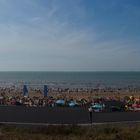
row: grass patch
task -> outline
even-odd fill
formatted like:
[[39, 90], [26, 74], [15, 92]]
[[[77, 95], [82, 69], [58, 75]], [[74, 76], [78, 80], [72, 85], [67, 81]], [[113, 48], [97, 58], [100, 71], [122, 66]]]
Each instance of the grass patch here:
[[79, 126], [75, 125], [63, 126], [57, 126], [37, 127], [24, 127], [5, 125], [1, 125], [0, 128], [0, 140], [140, 140], [140, 124], [132, 124], [134, 125], [129, 125], [121, 126], [123, 125], [118, 125], [110, 126], [112, 125], [89, 126]]

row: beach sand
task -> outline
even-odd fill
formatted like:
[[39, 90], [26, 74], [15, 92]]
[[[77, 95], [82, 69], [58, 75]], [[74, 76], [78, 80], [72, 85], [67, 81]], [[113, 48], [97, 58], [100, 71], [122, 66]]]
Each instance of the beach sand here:
[[[129, 96], [133, 95], [136, 98], [140, 98], [140, 91], [139, 89], [135, 90], [129, 89], [113, 89], [105, 90], [107, 89], [95, 90], [90, 90], [92, 89], [84, 90], [66, 90], [57, 90], [49, 89], [48, 96], [50, 96], [54, 98], [60, 98], [75, 99], [81, 99], [83, 98], [87, 100], [90, 100], [94, 98], [102, 98], [100, 97], [107, 98], [124, 98], [125, 96]], [[22, 95], [22, 89], [18, 88], [13, 89], [11, 88], [0, 88], [0, 95], [2, 95], [10, 97], [10, 96], [15, 97], [19, 96], [20, 98]], [[30, 89], [32, 88], [28, 89], [28, 95], [30, 98], [35, 97], [43, 98], [43, 91], [42, 91], [39, 89]]]

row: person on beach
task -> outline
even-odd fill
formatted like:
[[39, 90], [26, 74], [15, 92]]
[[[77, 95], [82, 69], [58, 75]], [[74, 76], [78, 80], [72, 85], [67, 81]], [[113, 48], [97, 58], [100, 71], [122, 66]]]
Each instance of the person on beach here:
[[92, 115], [93, 111], [92, 107], [89, 107], [88, 109], [90, 120], [91, 125], [92, 123], [92, 118], [93, 116]]

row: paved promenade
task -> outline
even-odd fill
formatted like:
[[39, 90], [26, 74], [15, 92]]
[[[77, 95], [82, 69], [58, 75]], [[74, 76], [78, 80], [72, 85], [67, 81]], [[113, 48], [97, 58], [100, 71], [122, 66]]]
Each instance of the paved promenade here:
[[[55, 108], [47, 107], [32, 107], [14, 106], [0, 106], [0, 122], [10, 122], [25, 123], [29, 123], [48, 124], [90, 124], [89, 113], [87, 109], [88, 108], [70, 108], [64, 107], [66, 108], [60, 107], [53, 107]], [[140, 121], [140, 112], [105, 112], [101, 113], [93, 113], [93, 122], [96, 123], [113, 122], [136, 121]]]

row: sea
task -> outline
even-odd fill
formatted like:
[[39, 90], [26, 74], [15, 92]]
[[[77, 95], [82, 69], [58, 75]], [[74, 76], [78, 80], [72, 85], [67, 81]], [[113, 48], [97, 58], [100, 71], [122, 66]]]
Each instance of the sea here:
[[53, 88], [84, 88], [88, 89], [93, 88], [91, 89], [98, 88], [125, 88], [129, 87], [136, 88], [140, 88], [140, 72], [0, 72], [0, 87], [13, 87], [11, 86], [20, 87], [24, 85], [27, 85], [31, 87], [43, 87], [43, 85], [48, 85], [48, 87]]

